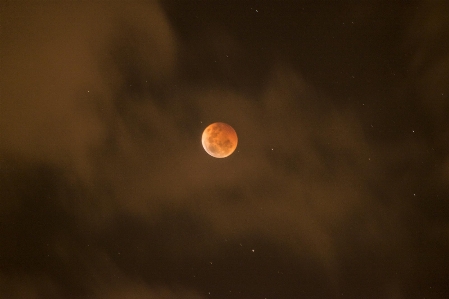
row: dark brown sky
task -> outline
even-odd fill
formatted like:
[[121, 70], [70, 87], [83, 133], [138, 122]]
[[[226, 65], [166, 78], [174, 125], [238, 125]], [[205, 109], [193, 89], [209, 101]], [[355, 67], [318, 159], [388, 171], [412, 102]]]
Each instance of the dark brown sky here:
[[[288, 1], [187, 1], [91, 3], [4, 1], [0, 3], [0, 298], [234, 298], [238, 299], [351, 298], [393, 299], [449, 297], [449, 22], [449, 4], [444, 1]], [[240, 141], [236, 153], [225, 159], [213, 159], [201, 147], [201, 133], [208, 124], [218, 121], [229, 123], [236, 129]]]

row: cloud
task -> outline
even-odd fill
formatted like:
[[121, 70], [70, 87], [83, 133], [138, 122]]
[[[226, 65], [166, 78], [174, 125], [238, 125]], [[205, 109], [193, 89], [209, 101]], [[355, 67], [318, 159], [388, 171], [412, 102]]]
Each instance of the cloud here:
[[[298, 282], [269, 279], [258, 268], [271, 272], [289, 268], [311, 290], [323, 282], [330, 290], [328, 295], [343, 290], [359, 295], [352, 285], [357, 283], [363, 290], [378, 284], [379, 297], [401, 297], [401, 285], [409, 272], [427, 268], [414, 259], [417, 254], [415, 228], [422, 237], [428, 227], [434, 233], [430, 241], [444, 249], [447, 238], [447, 217], [440, 215], [439, 222], [430, 220], [442, 201], [432, 198], [433, 208], [423, 204], [428, 198], [418, 197], [434, 188], [443, 199], [448, 176], [446, 103], [434, 90], [445, 90], [446, 59], [443, 52], [430, 64], [425, 41], [435, 42], [445, 29], [442, 14], [435, 23], [430, 22], [438, 11], [430, 9], [422, 37], [410, 36], [408, 42], [415, 46], [405, 89], [416, 84], [419, 95], [418, 107], [426, 107], [424, 116], [415, 111], [409, 113], [432, 125], [425, 128], [435, 133], [429, 143], [425, 134], [389, 140], [376, 137], [366, 128], [362, 113], [352, 106], [339, 103], [305, 79], [301, 71], [280, 59], [264, 64], [257, 92], [218, 80], [192, 80], [183, 78], [183, 67], [207, 64], [201, 54], [220, 53], [219, 67], [224, 69], [217, 78], [230, 77], [234, 68], [245, 69], [245, 62], [252, 54], [228, 33], [205, 32], [198, 35], [194, 42], [202, 41], [200, 55], [188, 39], [180, 40], [161, 7], [152, 1], [146, 4], [126, 5], [84, 4], [6, 5], [2, 12], [2, 60], [0, 118], [0, 150], [3, 173], [0, 186], [9, 199], [1, 202], [2, 212], [11, 225], [0, 231], [6, 241], [0, 248], [0, 253], [10, 258], [0, 282], [16, 294], [23, 289], [23, 296], [63, 296], [68, 292], [84, 292], [99, 298], [201, 298], [201, 291], [240, 283], [249, 290], [261, 286], [250, 279], [259, 278], [267, 287]], [[200, 141], [202, 130], [214, 121], [227, 122], [236, 129], [239, 139], [237, 151], [225, 160], [214, 159], [205, 154]], [[265, 261], [257, 268], [245, 253], [258, 255]], [[245, 71], [236, 73], [236, 81], [252, 82]], [[419, 188], [425, 169], [433, 183]], [[431, 169], [417, 167], [424, 162], [442, 162]], [[222, 56], [229, 52], [238, 57], [232, 64]], [[437, 158], [428, 158], [430, 148], [439, 154]], [[193, 277], [201, 274], [204, 280], [198, 283]], [[213, 75], [213, 66], [207, 66], [206, 73]], [[410, 31], [422, 26], [419, 19]], [[365, 6], [358, 14], [370, 14]], [[396, 100], [403, 103], [405, 91]]]
[[[197, 127], [193, 138], [178, 128], [171, 108], [162, 108], [152, 101], [148, 101], [128, 106], [136, 122], [144, 124], [145, 131], [155, 132], [157, 143], [152, 139], [139, 138], [121, 149], [120, 157], [126, 157], [126, 162], [115, 158], [103, 162], [110, 166], [105, 171], [106, 184], [113, 186], [118, 211], [128, 213], [150, 225], [158, 221], [165, 209], [181, 209], [214, 230], [212, 241], [196, 241], [207, 247], [217, 239], [239, 239], [255, 234], [292, 253], [295, 257], [312, 259], [314, 266], [324, 272], [335, 287], [340, 283], [339, 278], [345, 266], [339, 262], [347, 253], [348, 246], [360, 248], [360, 254], [379, 260], [384, 256], [399, 256], [399, 252], [409, 241], [398, 208], [390, 197], [382, 198], [385, 194], [372, 194], [376, 184], [382, 189], [389, 188], [390, 182], [380, 179], [390, 166], [383, 148], [372, 147], [367, 140], [360, 121], [352, 111], [331, 106], [321, 107], [322, 103], [328, 101], [314, 91], [294, 70], [278, 65], [273, 71], [269, 82], [258, 99], [235, 91], [211, 87], [204, 91], [204, 87], [181, 86], [177, 99], [171, 99], [177, 103], [188, 103], [203, 123]], [[240, 141], [238, 151], [225, 162], [204, 156], [200, 141], [201, 130], [212, 121], [227, 121], [238, 131]], [[408, 255], [403, 253], [404, 259], [397, 259], [397, 270], [403, 268]], [[183, 248], [177, 255], [188, 255], [188, 248], [174, 244], [171, 248]], [[385, 273], [380, 279], [385, 283], [392, 273]], [[343, 237], [345, 231], [353, 229], [351, 236]], [[368, 248], [376, 248], [376, 254], [369, 253]], [[120, 135], [121, 140], [131, 137]]]
[[[111, 108], [114, 89], [114, 84], [122, 84], [124, 79], [117, 64], [111, 68], [111, 62], [107, 61], [117, 44], [117, 39], [132, 35], [127, 39], [118, 41], [122, 52], [131, 47], [138, 52], [135, 58], [144, 65], [152, 80], [161, 76], [166, 76], [172, 72], [174, 65], [175, 40], [164, 14], [157, 3], [151, 1], [146, 5], [138, 4], [125, 6], [118, 4], [73, 4], [54, 3], [40, 4], [31, 2], [26, 5], [12, 3], [4, 4], [2, 11], [2, 41], [2, 67], [1, 84], [2, 88], [1, 115], [1, 151], [14, 155], [18, 154], [31, 160], [44, 161], [74, 169], [77, 175], [90, 176], [92, 169], [92, 151], [101, 147], [107, 138], [108, 123], [103, 118]], [[126, 32], [121, 32], [114, 27], [121, 23], [129, 25], [120, 27]], [[107, 70], [109, 77], [104, 76]]]
[[427, 132], [433, 132], [426, 137], [429, 138], [430, 151], [439, 156], [437, 164], [441, 171], [435, 172], [436, 176], [434, 179], [441, 182], [441, 185], [446, 185], [449, 181], [449, 177], [445, 169], [449, 159], [447, 154], [449, 145], [447, 141], [449, 137], [448, 121], [449, 117], [449, 92], [448, 88], [449, 84], [449, 55], [441, 45], [446, 43], [449, 32], [449, 21], [444, 17], [448, 12], [448, 4], [437, 2], [435, 3], [423, 1], [418, 5], [420, 13], [416, 15], [406, 33], [403, 44], [408, 49], [412, 48], [412, 53], [410, 61], [408, 78], [412, 83], [411, 96], [416, 97], [423, 109], [423, 113], [426, 119], [426, 126]]
[[[200, 299], [206, 297], [184, 287], [168, 286], [149, 286], [145, 283], [136, 281], [129, 278], [122, 274], [118, 274], [113, 284], [111, 283], [103, 285], [90, 286], [94, 294], [90, 294], [88, 298], [123, 298], [138, 299], [142, 298], [149, 299]], [[33, 276], [27, 275], [22, 275], [19, 277], [1, 277], [0, 284], [2, 287], [2, 295], [7, 297], [28, 299], [45, 297], [48, 298], [69, 298], [74, 294], [67, 294], [65, 290], [61, 289], [57, 282], [44, 275], [37, 275]]]

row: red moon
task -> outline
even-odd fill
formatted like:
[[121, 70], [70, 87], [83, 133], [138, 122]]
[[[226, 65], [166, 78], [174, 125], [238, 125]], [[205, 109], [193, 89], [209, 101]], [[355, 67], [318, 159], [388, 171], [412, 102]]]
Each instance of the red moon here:
[[234, 129], [229, 125], [225, 123], [219, 122], [215, 122], [217, 123], [210, 124], [204, 131], [202, 135], [202, 143], [203, 147], [207, 153], [213, 157], [218, 158], [223, 158], [227, 157], [232, 154], [235, 150], [237, 146], [238, 140], [237, 135]]

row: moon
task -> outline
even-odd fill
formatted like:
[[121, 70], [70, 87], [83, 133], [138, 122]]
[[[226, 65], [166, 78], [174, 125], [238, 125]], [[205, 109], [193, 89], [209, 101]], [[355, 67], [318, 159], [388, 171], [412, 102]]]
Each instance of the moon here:
[[207, 153], [213, 157], [218, 158], [223, 158], [227, 157], [232, 154], [235, 150], [237, 146], [238, 140], [237, 135], [234, 129], [229, 125], [225, 123], [220, 122], [216, 122], [209, 125], [204, 131], [202, 135], [202, 144], [204, 149]]

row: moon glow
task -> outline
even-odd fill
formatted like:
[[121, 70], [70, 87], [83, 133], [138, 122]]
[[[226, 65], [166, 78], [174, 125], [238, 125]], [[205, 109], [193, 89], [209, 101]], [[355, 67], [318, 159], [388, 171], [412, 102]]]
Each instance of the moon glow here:
[[202, 135], [202, 143], [203, 147], [207, 153], [213, 157], [218, 158], [223, 158], [227, 157], [232, 154], [235, 150], [237, 146], [238, 140], [237, 135], [234, 129], [229, 125], [225, 123], [219, 122], [215, 122], [217, 123], [210, 124], [204, 131]]

